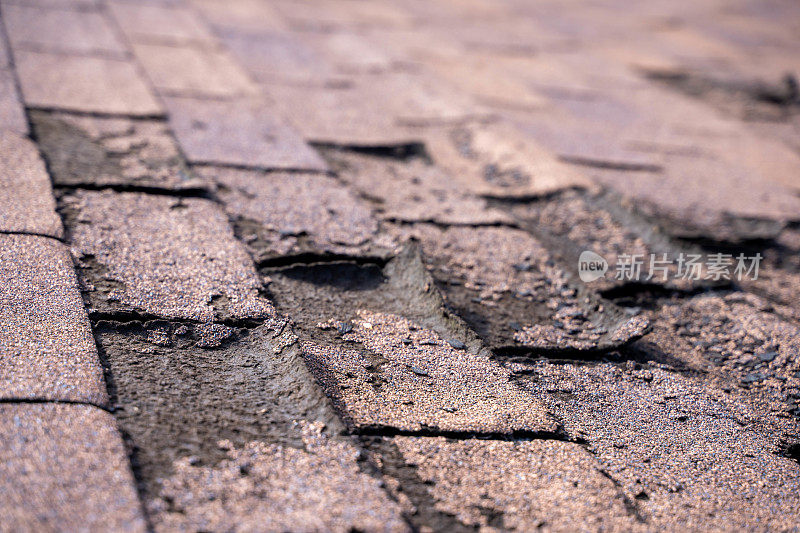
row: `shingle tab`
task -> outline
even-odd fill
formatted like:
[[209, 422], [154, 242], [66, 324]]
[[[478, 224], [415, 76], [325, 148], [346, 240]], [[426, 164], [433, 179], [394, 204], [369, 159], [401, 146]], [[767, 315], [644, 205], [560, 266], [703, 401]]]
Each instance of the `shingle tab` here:
[[[357, 431], [386, 428], [403, 431], [433, 430], [447, 432], [502, 434], [527, 433], [553, 434], [559, 429], [556, 421], [534, 401], [513, 384], [508, 373], [483, 353], [475, 353], [399, 316], [362, 311], [343, 338], [363, 345], [363, 351], [307, 342], [303, 344], [304, 356], [309, 366], [323, 384], [346, 420]], [[332, 322], [322, 327], [341, 327], [339, 323]]]
[[339, 181], [330, 176], [299, 173], [290, 174], [281, 172], [263, 173], [230, 169], [203, 169], [202, 174], [219, 185], [218, 195], [256, 260], [301, 253], [368, 254], [378, 233], [378, 222], [368, 206]]
[[51, 404], [1, 404], [0, 410], [0, 482], [4, 487], [0, 494], [0, 512], [3, 516], [1, 529], [8, 531], [62, 531], [67, 530], [143, 532], [147, 530], [138, 499], [135, 484], [126, 453], [112, 415], [92, 406]]
[[93, 305], [100, 310], [137, 310], [167, 318], [189, 319], [207, 322], [222, 318], [263, 318], [271, 316], [275, 312], [269, 301], [259, 295], [260, 284], [252, 262], [244, 247], [236, 240], [223, 212], [208, 200], [128, 193], [81, 191], [64, 199], [76, 218], [72, 221], [71, 240], [81, 260], [91, 258], [97, 265], [87, 264]]
[[14, 54], [25, 104], [30, 107], [53, 108], [72, 111], [135, 115], [155, 115], [161, 113], [161, 108], [133, 65], [126, 61], [101, 58], [70, 56], [24, 51], [18, 51]]
[[183, 46], [171, 46], [155, 44], [134, 44], [132, 49], [150, 79], [159, 92], [165, 95], [198, 96], [222, 98], [256, 94], [256, 89], [245, 73], [227, 54], [215, 47], [207, 45]]
[[62, 222], [55, 211], [55, 204], [47, 171], [35, 145], [31, 141], [8, 131], [4, 132], [0, 131], [0, 231], [9, 232], [34, 233], [59, 238], [63, 236]]
[[173, 131], [186, 157], [190, 162], [244, 166], [265, 169], [285, 169], [323, 171], [327, 170], [327, 165], [315, 150], [306, 143], [295, 129], [284, 121], [277, 113], [276, 107], [264, 99], [243, 98], [232, 101], [218, 101], [188, 98], [166, 97], [165, 101]]
[[22, 399], [80, 401], [106, 405], [107, 395], [102, 372], [94, 341], [75, 277], [72, 260], [65, 246], [53, 239], [23, 235], [0, 235], [0, 276], [3, 286], [0, 297], [0, 399]]
[[56, 9], [28, 6], [6, 5], [3, 9], [3, 15], [13, 50], [26, 49], [37, 51], [49, 51], [62, 53], [91, 54], [124, 58], [127, 52], [126, 48], [116, 37], [110, 24], [101, 11]]

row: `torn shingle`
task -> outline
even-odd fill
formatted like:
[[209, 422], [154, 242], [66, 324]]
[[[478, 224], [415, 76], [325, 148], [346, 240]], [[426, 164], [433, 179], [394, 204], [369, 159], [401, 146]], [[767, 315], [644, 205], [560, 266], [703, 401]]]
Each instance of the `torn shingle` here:
[[199, 171], [218, 184], [218, 194], [239, 233], [257, 260], [304, 253], [366, 255], [379, 252], [374, 242], [378, 233], [378, 223], [368, 206], [334, 178], [329, 176], [298, 173], [289, 174], [280, 172], [264, 173], [240, 170], [207, 168]]
[[[304, 356], [309, 366], [339, 407], [345, 419], [359, 432], [385, 428], [402, 431], [432, 431], [499, 434], [532, 433], [551, 434], [557, 432], [557, 424], [528, 397], [512, 384], [507, 373], [488, 358], [487, 354], [455, 349], [438, 335], [399, 316], [364, 311], [359, 313], [350, 332], [343, 334], [343, 340], [359, 343], [363, 349], [322, 345], [310, 342], [303, 342]], [[323, 327], [336, 326], [333, 322]]]
[[82, 191], [63, 198], [68, 214], [72, 245], [79, 258], [89, 269], [84, 270], [93, 307], [101, 311], [118, 309], [137, 310], [163, 317], [207, 321], [223, 318], [253, 319], [271, 316], [274, 311], [269, 301], [259, 295], [260, 284], [249, 255], [235, 239], [224, 214], [210, 201], [199, 199], [183, 199], [132, 193]]
[[327, 156], [334, 161], [341, 178], [363, 195], [378, 202], [377, 208], [383, 219], [410, 222], [434, 222], [444, 224], [509, 224], [513, 221], [507, 214], [487, 206], [487, 202], [461, 187], [456, 178], [419, 158], [395, 162], [389, 158], [342, 152], [329, 151]]
[[32, 111], [31, 120], [41, 149], [47, 159], [53, 182], [59, 186], [77, 186], [98, 187], [116, 185], [157, 188], [176, 191], [205, 188], [205, 183], [192, 175], [184, 163], [166, 124], [158, 120], [123, 118], [104, 118], [72, 115], [65, 113], [49, 113]]
[[0, 235], [0, 278], [4, 281], [0, 296], [0, 398], [11, 399], [81, 401], [105, 405], [107, 397], [102, 370], [75, 277], [71, 258], [63, 244], [49, 238], [21, 235]]

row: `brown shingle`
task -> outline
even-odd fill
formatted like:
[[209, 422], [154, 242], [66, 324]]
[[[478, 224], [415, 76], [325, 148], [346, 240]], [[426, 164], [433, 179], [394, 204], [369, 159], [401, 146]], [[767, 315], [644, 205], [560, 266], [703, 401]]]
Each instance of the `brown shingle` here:
[[164, 95], [219, 97], [231, 97], [255, 94], [256, 90], [249, 78], [227, 54], [209, 45], [185, 46], [171, 46], [152, 44], [133, 44], [133, 50], [154, 86]]
[[232, 101], [217, 101], [188, 98], [166, 97], [165, 101], [173, 131], [188, 161], [195, 163], [205, 163], [244, 166], [267, 169], [287, 169], [325, 171], [328, 167], [315, 150], [308, 145], [295, 130], [278, 116], [276, 107], [263, 99], [239, 99]]
[[[474, 348], [463, 347], [454, 341], [452, 345], [433, 331], [424, 329], [400, 316], [361, 311], [350, 332], [343, 334], [343, 339], [362, 344], [363, 349], [350, 349], [307, 342], [303, 344], [304, 355], [308, 364], [351, 426], [358, 431], [386, 428], [403, 431], [431, 430], [449, 432], [504, 434], [523, 433], [553, 433], [557, 431], [557, 423], [529, 397], [513, 384], [508, 373], [490, 359], [485, 352], [473, 353]], [[334, 321], [321, 327], [342, 327]]]
[[161, 109], [134, 66], [126, 61], [86, 57], [78, 57], [23, 51], [19, 51], [15, 54], [16, 64], [25, 104], [30, 107], [54, 108], [73, 111], [136, 115], [153, 115], [161, 113]]
[[106, 56], [124, 57], [127, 51], [123, 44], [117, 39], [108, 21], [101, 11], [56, 9], [28, 6], [6, 5], [3, 10], [3, 14], [10, 42], [14, 50], [25, 49], [63, 53], [90, 54]]
[[54, 531], [69, 530], [142, 532], [146, 530], [126, 452], [111, 415], [99, 409], [85, 405], [35, 404], [2, 404], [0, 408], [0, 431], [3, 435], [0, 445], [0, 481], [4, 488], [0, 493], [0, 511], [3, 517], [2, 528], [8, 531]]
[[301, 423], [304, 435], [302, 449], [252, 441], [239, 449], [226, 440], [219, 443], [229, 457], [214, 466], [193, 465], [189, 459], [176, 461], [174, 475], [165, 480], [160, 500], [151, 504], [150, 511], [156, 531], [226, 529], [235, 523], [237, 529], [276, 531], [292, 530], [311, 531], [370, 531], [403, 532], [410, 530], [402, 518], [400, 507], [385, 493], [379, 480], [362, 471], [358, 462], [362, 452], [351, 442], [331, 439], [321, 432], [321, 424]]
[[38, 399], [91, 402], [100, 405], [106, 405], [107, 397], [103, 376], [94, 341], [75, 278], [72, 260], [65, 246], [49, 238], [19, 235], [0, 235], [0, 271], [3, 287], [0, 298], [0, 396], [4, 399]]
[[549, 530], [618, 530], [633, 531], [646, 529], [628, 513], [623, 496], [610, 480], [602, 474], [598, 462], [578, 444], [554, 441], [485, 441], [477, 439], [450, 441], [444, 438], [396, 437], [391, 440], [407, 463], [415, 466], [415, 472], [426, 487], [438, 510], [452, 515], [463, 525], [487, 530], [497, 528], [512, 531], [531, 531], [544, 527]]
[[329, 176], [298, 173], [261, 173], [241, 170], [208, 168], [200, 172], [219, 185], [218, 194], [228, 214], [233, 220], [254, 256], [259, 259], [302, 253], [366, 254], [372, 247], [378, 230], [378, 224], [369, 207], [336, 179]]
[[7, 232], [35, 233], [59, 238], [63, 236], [62, 222], [55, 211], [55, 204], [48, 175], [44, 165], [34, 144], [28, 140], [9, 131], [4, 132], [0, 131], [0, 231]]
[[261, 286], [250, 258], [242, 245], [236, 240], [225, 216], [213, 203], [202, 199], [184, 199], [135, 193], [97, 192], [84, 191], [65, 198], [68, 208], [75, 213], [71, 233], [72, 244], [83, 259], [95, 261], [89, 264], [93, 305], [101, 309], [134, 309], [164, 317], [208, 321], [218, 318], [261, 318], [273, 315], [272, 304], [257, 293]]
[[174, 5], [145, 4], [113, 1], [108, 3], [109, 8], [118, 22], [122, 30], [132, 42], [150, 42], [181, 43], [193, 41], [212, 42], [213, 38], [203, 22], [194, 11], [185, 6]]

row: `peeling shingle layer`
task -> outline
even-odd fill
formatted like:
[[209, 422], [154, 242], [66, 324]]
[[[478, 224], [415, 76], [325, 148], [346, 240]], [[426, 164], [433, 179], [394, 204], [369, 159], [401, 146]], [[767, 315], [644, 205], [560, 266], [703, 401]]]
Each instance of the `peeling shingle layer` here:
[[90, 259], [97, 265], [89, 278], [89, 290], [93, 292], [93, 304], [103, 311], [121, 307], [165, 317], [207, 321], [222, 318], [264, 318], [272, 315], [274, 311], [269, 301], [259, 295], [260, 285], [250, 258], [243, 247], [236, 241], [223, 213], [210, 201], [198, 199], [180, 199], [136, 193], [96, 192], [77, 192], [65, 200], [75, 214], [75, 225], [72, 230], [72, 244], [82, 261]]

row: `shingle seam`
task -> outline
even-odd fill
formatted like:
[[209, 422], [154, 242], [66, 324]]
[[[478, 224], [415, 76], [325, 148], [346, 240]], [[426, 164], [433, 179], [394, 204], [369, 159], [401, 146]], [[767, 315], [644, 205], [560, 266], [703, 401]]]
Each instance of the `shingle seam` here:
[[43, 404], [80, 405], [97, 408], [110, 414], [113, 414], [113, 409], [98, 403], [82, 400], [68, 400], [44, 398], [13, 398], [0, 398], [0, 405], [5, 404]]

